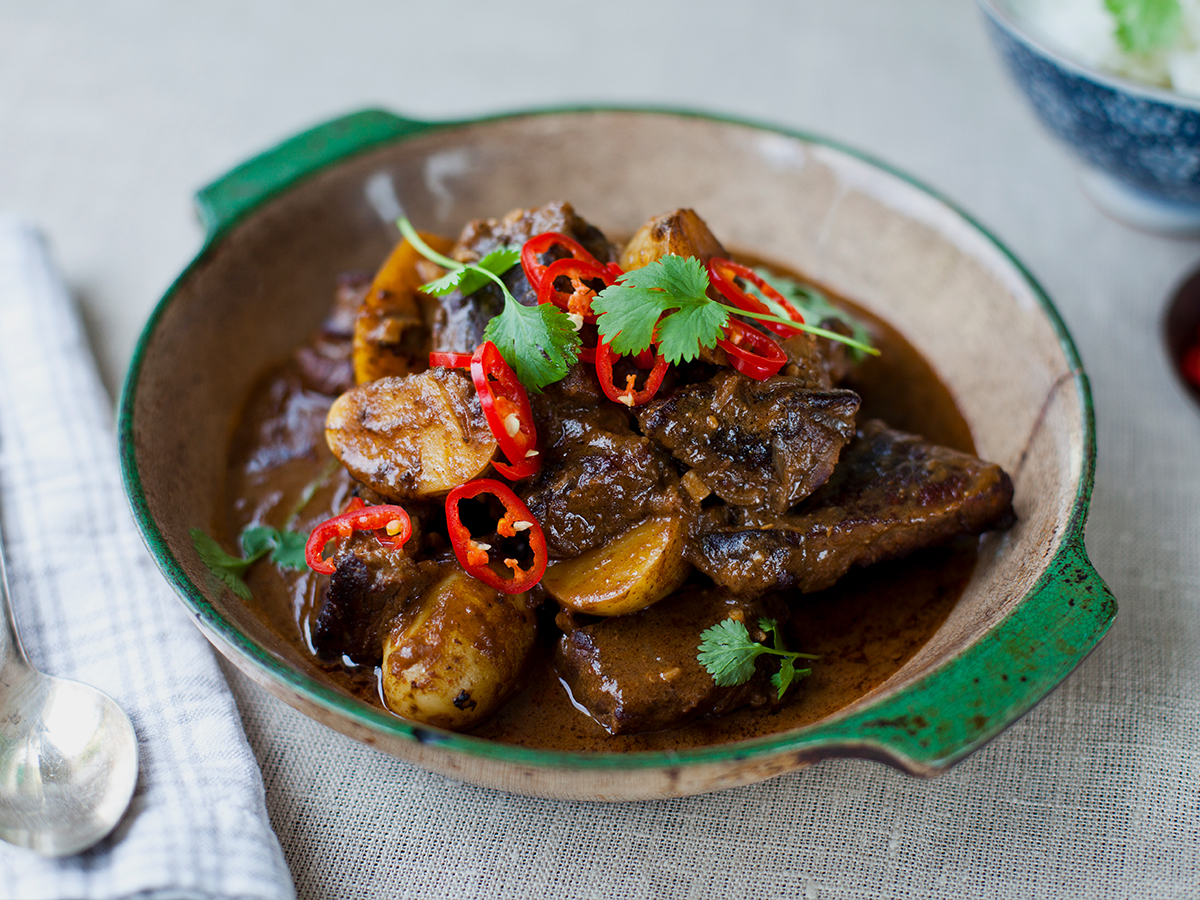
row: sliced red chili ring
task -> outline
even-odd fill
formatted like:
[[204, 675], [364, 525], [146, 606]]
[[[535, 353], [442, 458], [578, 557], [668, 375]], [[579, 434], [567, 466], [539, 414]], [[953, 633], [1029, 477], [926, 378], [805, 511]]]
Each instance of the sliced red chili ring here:
[[[599, 282], [606, 287], [615, 284], [615, 279], [607, 268], [594, 261], [571, 259], [563, 259], [553, 262], [545, 271], [545, 275], [538, 290], [539, 303], [552, 303], [566, 313], [581, 315], [585, 321], [596, 321], [591, 309], [591, 302], [598, 290], [587, 282]], [[569, 290], [560, 290], [555, 283], [564, 278], [569, 280]]]
[[325, 574], [331, 574], [336, 570], [332, 559], [324, 559], [323, 552], [329, 542], [349, 538], [355, 531], [374, 531], [381, 544], [399, 551], [412, 535], [412, 528], [409, 516], [401, 506], [392, 505], [365, 506], [359, 498], [354, 498], [346, 511], [323, 522], [313, 529], [306, 544], [305, 552], [307, 565], [315, 571]]
[[717, 340], [718, 346], [726, 352], [731, 366], [736, 370], [747, 376], [761, 381], [777, 373], [787, 361], [787, 357], [783, 350], [773, 339], [738, 319], [730, 317], [726, 329], [726, 338]]
[[[654, 397], [662, 383], [669, 365], [665, 357], [654, 350], [654, 361], [643, 387], [640, 391], [634, 389], [636, 375], [626, 375], [626, 385], [622, 388], [614, 384], [613, 369], [614, 364], [619, 355], [612, 352], [610, 342], [601, 342], [596, 347], [595, 362], [597, 377], [601, 387], [607, 397], [612, 400], [630, 407], [642, 405]], [[641, 354], [633, 358], [635, 365], [639, 365]]]
[[[504, 593], [515, 594], [529, 590], [541, 580], [548, 563], [548, 556], [544, 534], [540, 525], [522, 501], [505, 485], [493, 479], [480, 479], [457, 486], [447, 496], [445, 510], [449, 536], [457, 559], [466, 572], [491, 587]], [[499, 538], [513, 538], [525, 533], [532, 561], [526, 566], [522, 566], [520, 560], [510, 557], [501, 560], [513, 575], [506, 579], [493, 563], [493, 555], [500, 549], [491, 544], [475, 540], [470, 529], [462, 520], [460, 505], [462, 501], [478, 498], [486, 493], [499, 501], [504, 510], [493, 529]]]
[[509, 463], [493, 462], [493, 467], [506, 477], [515, 480], [534, 474], [540, 467], [536, 428], [527, 393], [513, 370], [505, 361], [493, 343], [487, 340], [477, 348], [471, 359], [471, 374], [487, 423]]
[[535, 292], [539, 292], [547, 269], [555, 260], [550, 263], [542, 263], [542, 256], [558, 245], [568, 252], [571, 258], [600, 265], [593, 255], [572, 238], [557, 232], [546, 232], [528, 239], [522, 247], [521, 260], [526, 277]]
[[468, 353], [440, 352], [431, 352], [429, 356], [429, 366], [440, 366], [448, 368], [466, 368], [471, 366], [472, 354]]
[[[737, 285], [733, 278], [739, 277], [753, 284], [787, 312], [787, 316], [802, 326], [805, 322], [803, 315], [785, 298], [750, 268], [723, 258], [712, 258], [708, 265], [710, 280], [727, 299], [739, 308], [750, 312], [776, 314], [772, 309]], [[766, 328], [785, 338], [797, 334], [801, 330], [778, 322], [762, 322]]]

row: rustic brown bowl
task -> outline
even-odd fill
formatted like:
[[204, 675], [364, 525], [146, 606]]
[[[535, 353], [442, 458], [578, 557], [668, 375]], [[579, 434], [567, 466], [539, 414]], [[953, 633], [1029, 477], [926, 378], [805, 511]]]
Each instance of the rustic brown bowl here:
[[[429, 769], [469, 782], [532, 795], [613, 800], [694, 794], [764, 779], [831, 756], [872, 757], [921, 776], [941, 772], [998, 734], [1056, 686], [1100, 640], [1115, 616], [1115, 602], [1086, 559], [1082, 539], [1095, 461], [1089, 387], [1068, 334], [1045, 294], [1002, 246], [957, 209], [909, 179], [868, 158], [812, 136], [690, 113], [594, 109], [527, 113], [456, 123], [420, 123], [375, 110], [357, 113], [308, 131], [241, 166], [198, 195], [209, 241], [155, 309], [138, 346], [120, 404], [120, 440], [125, 483], [139, 525], [158, 563], [211, 641], [247, 674], [282, 699], [332, 728]], [[698, 209], [727, 244], [807, 273], [893, 324], [933, 365], [965, 416], [981, 455], [1002, 465], [1014, 478], [1019, 521], [1014, 530], [986, 539], [978, 566], [963, 596], [930, 641], [885, 682], [824, 719], [795, 730], [731, 744], [668, 752], [582, 754], [524, 749], [416, 725], [349, 697], [313, 676], [291, 650], [205, 570], [187, 533], [217, 520], [230, 427], [255, 378], [305, 338], [321, 319], [337, 272], [375, 267], [391, 245], [400, 208], [423, 228], [452, 233], [467, 219], [565, 197], [606, 232], [631, 233], [650, 213], [687, 205]]]

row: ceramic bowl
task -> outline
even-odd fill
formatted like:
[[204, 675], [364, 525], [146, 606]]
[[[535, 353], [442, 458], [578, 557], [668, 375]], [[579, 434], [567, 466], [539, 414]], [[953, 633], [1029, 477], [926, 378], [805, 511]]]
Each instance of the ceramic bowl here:
[[1045, 127], [1065, 144], [1079, 162], [1081, 183], [1092, 200], [1110, 215], [1136, 227], [1161, 233], [1185, 235], [1200, 233], [1200, 100], [1092, 70], [1066, 58], [1023, 30], [1009, 0], [979, 0], [991, 38], [1011, 75]]
[[[162, 570], [209, 639], [250, 677], [309, 716], [381, 750], [464, 781], [529, 795], [612, 800], [687, 795], [757, 781], [830, 757], [871, 757], [920, 776], [940, 773], [999, 733], [1057, 685], [1097, 643], [1112, 622], [1116, 603], [1085, 557], [1083, 534], [1095, 459], [1089, 387], [1071, 340], [1046, 296], [1005, 249], [960, 211], [899, 173], [817, 137], [700, 114], [610, 109], [538, 111], [455, 123], [418, 123], [383, 112], [362, 112], [319, 126], [249, 161], [198, 194], [208, 241], [155, 309], [136, 350], [122, 397], [119, 428], [125, 485], [140, 528]], [[806, 273], [892, 323], [932, 364], [966, 417], [981, 455], [1004, 466], [1014, 479], [1019, 524], [987, 539], [966, 592], [930, 641], [884, 683], [810, 726], [753, 740], [674, 752], [570, 753], [520, 748], [416, 725], [349, 697], [319, 679], [235, 597], [211, 577], [195, 553], [187, 531], [217, 521], [231, 424], [256, 377], [306, 337], [323, 317], [337, 272], [375, 267], [396, 238], [393, 220], [401, 207], [420, 227], [454, 234], [466, 220], [564, 197], [608, 234], [631, 234], [650, 214], [684, 205], [698, 208], [726, 244]]]

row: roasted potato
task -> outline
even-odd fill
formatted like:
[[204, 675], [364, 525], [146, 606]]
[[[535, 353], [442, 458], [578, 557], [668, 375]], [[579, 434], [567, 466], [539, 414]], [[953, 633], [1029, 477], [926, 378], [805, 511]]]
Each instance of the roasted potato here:
[[363, 384], [341, 395], [332, 405], [326, 419], [326, 440], [331, 450], [355, 478], [391, 500], [422, 499], [443, 495], [459, 484], [481, 475], [497, 451], [497, 442], [485, 420], [471, 378], [459, 370], [436, 368], [418, 374], [385, 378]]
[[454, 730], [467, 729], [495, 711], [515, 686], [536, 638], [536, 619], [526, 594], [505, 595], [473, 578], [456, 566], [448, 566], [445, 575], [400, 614], [383, 642], [382, 691], [388, 708], [407, 719]]
[[[389, 376], [404, 375], [427, 368], [430, 338], [418, 292], [425, 279], [419, 267], [424, 257], [404, 238], [393, 250], [376, 275], [358, 312], [353, 333], [353, 364], [356, 383], [361, 384]], [[422, 239], [438, 252], [448, 252], [453, 245], [451, 240], [419, 231]]]
[[652, 219], [639, 229], [621, 253], [619, 263], [625, 271], [641, 268], [669, 254], [687, 257], [698, 257], [705, 266], [712, 257], [727, 257], [728, 253], [712, 233], [704, 221], [691, 209], [678, 209], [672, 212]]
[[652, 605], [670, 594], [683, 583], [692, 567], [683, 559], [684, 532], [682, 522], [675, 517], [649, 518], [607, 544], [572, 559], [554, 563], [548, 567], [542, 581], [543, 586], [562, 606], [581, 613], [599, 616], [617, 616], [632, 613]]

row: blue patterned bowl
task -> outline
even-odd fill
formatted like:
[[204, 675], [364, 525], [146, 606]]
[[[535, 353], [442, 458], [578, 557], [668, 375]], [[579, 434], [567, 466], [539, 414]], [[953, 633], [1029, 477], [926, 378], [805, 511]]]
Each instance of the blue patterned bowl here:
[[1087, 193], [1103, 210], [1131, 225], [1153, 231], [1178, 234], [1200, 233], [1200, 101], [1089, 69], [1063, 57], [1023, 31], [1007, 0], [980, 0], [990, 35], [1011, 75], [1027, 97], [1043, 125], [1065, 143], [1081, 163], [1080, 179]]

